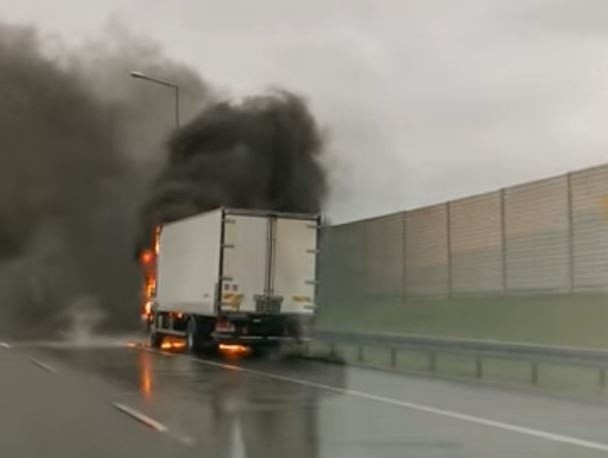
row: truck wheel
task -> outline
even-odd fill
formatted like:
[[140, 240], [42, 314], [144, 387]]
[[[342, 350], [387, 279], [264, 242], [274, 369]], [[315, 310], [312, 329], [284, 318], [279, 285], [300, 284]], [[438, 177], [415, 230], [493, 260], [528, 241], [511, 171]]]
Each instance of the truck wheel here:
[[200, 345], [198, 332], [197, 327], [196, 318], [192, 317], [188, 320], [187, 327], [186, 337], [187, 343], [187, 350], [191, 353], [195, 353], [200, 350]]
[[162, 347], [161, 346], [163, 341], [163, 336], [154, 331], [150, 331], [149, 336], [149, 343], [150, 347], [155, 348], [157, 349]]
[[157, 313], [153, 313], [152, 320], [147, 323], [148, 343], [151, 348], [155, 348], [157, 349], [161, 347], [163, 340], [163, 335], [158, 333], [156, 329], [157, 322], [158, 318], [156, 314]]

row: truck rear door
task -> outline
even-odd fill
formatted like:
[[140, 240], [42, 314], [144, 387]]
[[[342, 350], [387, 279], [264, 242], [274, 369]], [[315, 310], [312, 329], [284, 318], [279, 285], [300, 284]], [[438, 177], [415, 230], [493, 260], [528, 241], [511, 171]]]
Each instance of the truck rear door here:
[[221, 291], [221, 312], [241, 312], [250, 313], [256, 311], [256, 296], [264, 294], [267, 275], [267, 254], [269, 250], [269, 235], [268, 230], [269, 226], [268, 217], [232, 214], [228, 213], [224, 218], [224, 235]]
[[278, 218], [275, 222], [274, 234], [272, 295], [282, 297], [281, 306], [281, 313], [313, 314], [315, 305], [316, 276], [317, 236], [318, 220], [302, 219]]

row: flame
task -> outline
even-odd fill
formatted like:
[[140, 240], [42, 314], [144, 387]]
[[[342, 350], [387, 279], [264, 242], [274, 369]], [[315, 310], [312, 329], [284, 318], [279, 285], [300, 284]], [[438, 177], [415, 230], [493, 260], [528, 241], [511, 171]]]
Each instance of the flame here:
[[141, 315], [141, 319], [144, 321], [152, 321], [152, 309], [153, 301], [149, 300], [145, 302]]
[[182, 350], [187, 347], [186, 346], [186, 342], [184, 340], [172, 337], [165, 337], [162, 342], [161, 345], [161, 350]]
[[143, 321], [149, 321], [152, 316], [151, 309], [152, 301], [156, 295], [157, 285], [157, 265], [158, 259], [161, 227], [157, 226], [154, 230], [153, 235], [153, 246], [142, 251], [139, 258], [142, 272], [144, 279], [141, 292], [141, 317]]
[[157, 226], [154, 231], [154, 251], [157, 257], [160, 251], [160, 242], [161, 226]]
[[144, 311], [146, 315], [150, 315], [152, 310], [152, 303], [151, 301], [147, 301], [144, 307]]
[[240, 357], [245, 356], [251, 353], [251, 348], [247, 346], [235, 344], [219, 344], [219, 348], [220, 352], [229, 357]]
[[141, 254], [141, 262], [144, 264], [149, 264], [153, 262], [155, 257], [154, 253], [151, 250], [147, 249], [148, 250], [144, 250]]
[[156, 279], [153, 277], [149, 277], [147, 278], [146, 287], [146, 293], [148, 297], [153, 297], [156, 291]]
[[141, 314], [142, 320], [147, 321], [152, 315], [152, 311], [153, 299], [156, 293], [156, 279], [152, 277], [148, 277], [144, 286], [143, 297], [143, 306]]

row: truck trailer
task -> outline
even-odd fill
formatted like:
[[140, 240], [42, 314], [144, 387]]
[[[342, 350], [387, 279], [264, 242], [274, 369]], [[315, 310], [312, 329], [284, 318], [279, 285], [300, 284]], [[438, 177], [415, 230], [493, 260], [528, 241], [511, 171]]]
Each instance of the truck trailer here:
[[316, 215], [281, 213], [261, 211], [221, 208], [163, 225], [155, 230], [155, 249], [149, 252], [143, 262], [154, 263], [153, 275], [148, 276], [144, 290], [148, 293], [144, 311], [151, 345], [158, 348], [167, 337], [184, 337], [189, 351], [197, 351], [222, 345], [270, 346], [287, 341], [300, 341], [308, 338], [316, 308], [318, 236], [321, 218]]

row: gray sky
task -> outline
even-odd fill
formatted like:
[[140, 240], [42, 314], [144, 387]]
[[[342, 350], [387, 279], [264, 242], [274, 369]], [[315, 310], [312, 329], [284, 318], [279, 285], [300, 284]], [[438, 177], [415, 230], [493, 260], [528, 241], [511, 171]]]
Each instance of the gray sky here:
[[330, 131], [327, 160], [331, 173], [333, 190], [327, 210], [335, 221], [354, 219], [442, 201], [608, 161], [608, 1], [604, 0], [384, 0], [255, 0], [129, 0], [0, 0], [0, 20], [10, 23], [32, 23], [72, 44], [99, 37], [111, 22], [119, 22], [134, 33], [156, 40], [169, 56], [196, 67], [205, 79], [238, 93], [247, 93], [277, 84], [306, 94], [318, 118]]

